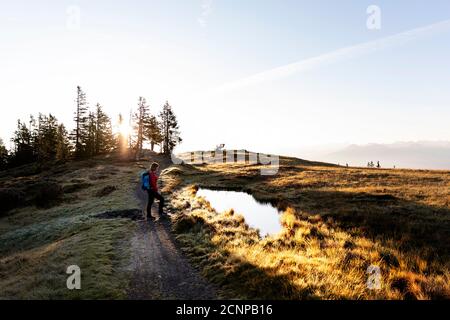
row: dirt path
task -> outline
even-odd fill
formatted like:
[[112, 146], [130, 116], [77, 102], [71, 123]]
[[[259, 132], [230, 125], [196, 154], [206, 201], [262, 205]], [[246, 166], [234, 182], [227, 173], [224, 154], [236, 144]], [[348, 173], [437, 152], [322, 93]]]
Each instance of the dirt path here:
[[[170, 222], [166, 219], [162, 219], [156, 222], [149, 220], [148, 222], [140, 221], [136, 232], [132, 239], [132, 263], [133, 277], [128, 293], [128, 297], [135, 300], [158, 299], [213, 299], [217, 298], [217, 293], [213, 286], [206, 281], [192, 266], [176, 246], [174, 239], [170, 231]], [[147, 196], [139, 189], [139, 185], [136, 191], [141, 203], [142, 207], [146, 206]], [[155, 203], [152, 210], [153, 216], [158, 216]], [[162, 162], [162, 169], [165, 167]]]

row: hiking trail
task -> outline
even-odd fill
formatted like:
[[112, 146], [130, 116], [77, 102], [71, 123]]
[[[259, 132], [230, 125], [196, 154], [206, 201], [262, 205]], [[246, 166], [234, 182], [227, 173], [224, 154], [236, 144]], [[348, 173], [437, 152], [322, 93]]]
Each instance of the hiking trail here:
[[[129, 299], [138, 300], [169, 299], [184, 299], [189, 300], [206, 299], [217, 299], [217, 293], [214, 287], [204, 278], [200, 274], [190, 263], [177, 246], [170, 229], [170, 223], [169, 218], [162, 218], [156, 222], [151, 219], [147, 221], [137, 221], [138, 225], [137, 230], [133, 236], [131, 242], [131, 249], [132, 253], [131, 264], [131, 268], [133, 273], [130, 287], [127, 293]], [[136, 194], [140, 202], [141, 207], [145, 208], [147, 201], [147, 195], [141, 190], [139, 185], [137, 185]], [[157, 201], [155, 201], [152, 210], [152, 216], [158, 217]], [[170, 161], [159, 161], [162, 170], [169, 166]]]

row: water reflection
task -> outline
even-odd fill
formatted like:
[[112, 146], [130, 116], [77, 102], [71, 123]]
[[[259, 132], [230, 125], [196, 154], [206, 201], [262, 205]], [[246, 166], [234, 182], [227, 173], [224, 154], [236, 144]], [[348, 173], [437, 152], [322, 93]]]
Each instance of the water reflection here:
[[277, 234], [282, 228], [280, 221], [280, 215], [278, 209], [274, 207], [270, 204], [260, 203], [252, 196], [244, 192], [228, 191], [220, 191], [201, 188], [197, 191], [197, 196], [201, 196], [208, 200], [213, 208], [220, 213], [233, 208], [235, 212], [243, 215], [247, 224], [253, 228], [259, 229], [261, 236]]

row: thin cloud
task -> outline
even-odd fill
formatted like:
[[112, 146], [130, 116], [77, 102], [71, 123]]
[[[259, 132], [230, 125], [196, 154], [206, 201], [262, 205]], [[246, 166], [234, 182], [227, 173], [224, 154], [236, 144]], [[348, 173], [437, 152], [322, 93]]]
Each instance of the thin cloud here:
[[212, 12], [212, 8], [213, 0], [202, 0], [202, 4], [201, 5], [202, 11], [200, 17], [198, 18], [198, 22], [202, 27], [206, 27], [208, 18]]
[[221, 92], [233, 90], [260, 83], [279, 79], [327, 64], [335, 63], [342, 60], [347, 60], [380, 50], [392, 47], [400, 46], [412, 41], [431, 35], [450, 30], [450, 20], [446, 20], [437, 23], [403, 32], [394, 35], [360, 44], [335, 50], [325, 54], [303, 60], [290, 64], [265, 71], [218, 87], [214, 92]]

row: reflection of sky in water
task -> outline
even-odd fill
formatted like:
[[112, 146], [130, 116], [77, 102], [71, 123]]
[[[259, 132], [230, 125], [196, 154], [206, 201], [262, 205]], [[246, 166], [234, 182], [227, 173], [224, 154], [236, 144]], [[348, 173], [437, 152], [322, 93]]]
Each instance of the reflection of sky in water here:
[[263, 204], [258, 202], [250, 195], [244, 192], [228, 191], [219, 191], [203, 189], [199, 189], [196, 196], [201, 196], [208, 200], [213, 208], [220, 213], [233, 208], [235, 212], [244, 216], [246, 222], [250, 227], [259, 229], [261, 236], [276, 234], [282, 229], [280, 222], [280, 217], [279, 212], [276, 208], [269, 204]]

